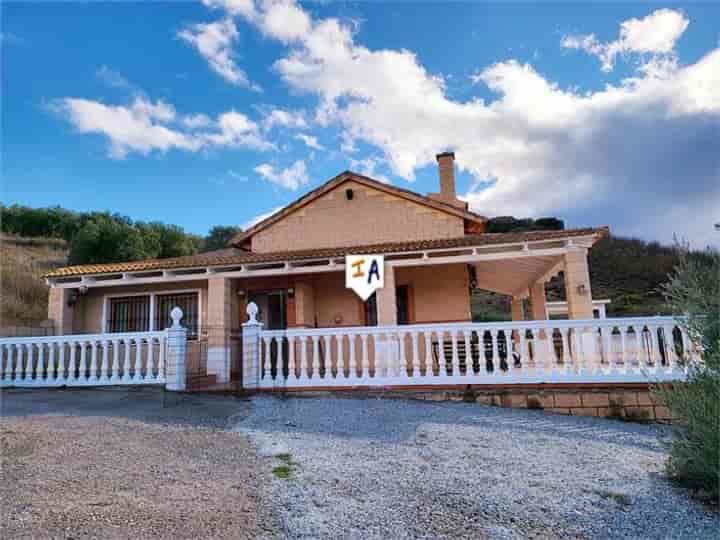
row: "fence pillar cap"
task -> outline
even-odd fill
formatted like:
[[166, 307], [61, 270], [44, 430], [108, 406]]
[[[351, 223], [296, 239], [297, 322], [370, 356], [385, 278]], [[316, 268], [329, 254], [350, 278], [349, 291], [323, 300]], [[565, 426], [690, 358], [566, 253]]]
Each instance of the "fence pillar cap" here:
[[262, 322], [257, 320], [259, 309], [255, 302], [249, 302], [246, 308], [246, 312], [248, 316], [247, 322], [243, 323], [243, 327], [247, 326], [256, 327], [262, 327]]
[[172, 320], [172, 328], [175, 329], [181, 328], [180, 321], [183, 316], [183, 312], [181, 308], [176, 305], [171, 311], [170, 315]]

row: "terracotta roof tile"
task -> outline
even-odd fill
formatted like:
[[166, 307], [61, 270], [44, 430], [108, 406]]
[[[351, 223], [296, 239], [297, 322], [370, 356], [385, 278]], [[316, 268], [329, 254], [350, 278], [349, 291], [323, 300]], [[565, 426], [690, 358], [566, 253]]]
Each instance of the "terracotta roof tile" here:
[[280, 261], [295, 261], [313, 258], [340, 257], [354, 253], [373, 253], [377, 254], [409, 252], [418, 250], [484, 246], [498, 244], [540, 241], [593, 235], [597, 239], [610, 233], [608, 227], [574, 229], [559, 231], [537, 231], [513, 233], [486, 233], [449, 239], [439, 239], [364, 245], [356, 246], [267, 253], [255, 253], [235, 248], [229, 248], [184, 257], [116, 263], [83, 265], [60, 268], [49, 273], [44, 277], [57, 278], [85, 275], [174, 269], [234, 265], [253, 263], [268, 263]]

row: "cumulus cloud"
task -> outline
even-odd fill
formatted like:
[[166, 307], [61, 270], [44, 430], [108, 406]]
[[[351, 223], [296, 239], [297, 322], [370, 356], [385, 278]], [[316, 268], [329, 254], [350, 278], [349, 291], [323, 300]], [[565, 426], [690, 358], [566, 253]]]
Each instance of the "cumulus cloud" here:
[[320, 144], [316, 136], [309, 135], [301, 133], [295, 136], [296, 139], [300, 140], [308, 147], [312, 149], [319, 150], [323, 150], [326, 148], [321, 144]]
[[222, 20], [210, 23], [201, 23], [190, 26], [178, 32], [178, 37], [194, 47], [216, 73], [230, 83], [239, 86], [259, 90], [258, 86], [250, 83], [245, 72], [236, 65], [232, 48], [239, 35], [236, 25], [230, 17]]
[[262, 124], [264, 129], [268, 130], [278, 126], [283, 127], [300, 129], [304, 128], [308, 125], [303, 112], [276, 108], [272, 108], [270, 109], [263, 109], [263, 117]]
[[138, 95], [129, 105], [110, 105], [87, 99], [70, 97], [56, 100], [51, 108], [64, 117], [81, 133], [95, 133], [105, 136], [109, 142], [109, 156], [120, 160], [133, 151], [145, 155], [153, 151], [165, 152], [174, 149], [194, 152], [204, 148], [219, 147], [244, 147], [262, 150], [270, 149], [274, 146], [262, 138], [258, 125], [244, 115], [233, 110], [220, 114], [215, 121], [204, 115], [179, 115], [173, 106], [161, 100], [154, 102]]
[[272, 165], [268, 163], [264, 163], [254, 168], [255, 172], [265, 179], [275, 184], [290, 190], [296, 190], [309, 183], [305, 162], [301, 160], [297, 160], [294, 164], [287, 168], [278, 170]]
[[659, 56], [674, 57], [675, 44], [688, 27], [689, 21], [683, 12], [669, 9], [659, 9], [641, 19], [632, 18], [621, 23], [619, 39], [606, 43], [600, 43], [594, 34], [565, 36], [561, 42], [562, 47], [582, 50], [601, 59], [603, 71], [612, 71], [617, 56], [632, 53], [651, 55], [652, 61], [656, 63]]
[[[443, 78], [428, 72], [414, 53], [408, 50], [372, 49], [357, 43], [352, 24], [332, 18], [297, 17], [292, 30], [277, 28], [272, 22], [272, 5], [303, 11], [297, 3], [246, 3], [236, 12], [266, 35], [288, 45], [288, 53], [273, 66], [293, 90], [316, 95], [320, 101], [314, 117], [320, 124], [341, 126], [343, 146], [350, 151], [358, 140], [382, 150], [386, 164], [399, 176], [412, 182], [418, 169], [433, 164], [435, 152], [444, 149], [456, 150], [458, 167], [472, 177], [472, 185], [464, 195], [475, 210], [487, 215], [512, 214], [528, 216], [559, 215], [572, 224], [611, 224], [615, 231], [669, 240], [675, 232], [712, 230], [713, 213], [699, 211], [719, 198], [717, 143], [720, 117], [720, 49], [711, 50], [693, 65], [681, 66], [674, 59], [674, 45], [689, 23], [679, 11], [659, 10], [642, 19], [631, 19], [620, 24], [618, 41], [606, 45], [589, 36], [564, 39], [564, 45], [596, 51], [611, 66], [618, 54], [635, 53], [646, 56], [636, 76], [584, 94], [561, 87], [529, 65], [510, 60], [480, 69], [474, 80], [495, 92], [494, 100], [455, 101], [446, 95]], [[717, 242], [712, 235], [698, 239]]]
[[369, 157], [364, 159], [350, 159], [350, 167], [353, 171], [380, 181], [389, 185], [392, 182], [387, 177], [379, 172], [378, 168], [381, 162], [375, 158]]

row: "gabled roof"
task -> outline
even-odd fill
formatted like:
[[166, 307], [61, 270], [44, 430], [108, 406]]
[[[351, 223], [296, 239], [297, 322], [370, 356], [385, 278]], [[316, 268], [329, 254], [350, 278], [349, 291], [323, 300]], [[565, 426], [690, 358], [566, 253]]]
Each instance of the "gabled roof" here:
[[509, 233], [486, 233], [446, 239], [408, 241], [345, 247], [312, 249], [266, 253], [255, 253], [235, 248], [228, 248], [194, 255], [172, 258], [115, 263], [83, 265], [60, 268], [45, 274], [46, 278], [59, 278], [95, 274], [107, 274], [127, 272], [180, 269], [287, 261], [298, 261], [316, 258], [331, 258], [360, 253], [386, 254], [438, 249], [486, 246], [567, 239], [581, 237], [592, 237], [594, 242], [610, 233], [607, 227], [549, 231], [536, 231]]
[[260, 221], [250, 228], [235, 236], [227, 245], [240, 246], [253, 235], [285, 218], [285, 217], [346, 182], [352, 181], [383, 192], [460, 217], [473, 222], [482, 223], [488, 221], [486, 217], [412, 191], [390, 185], [348, 170], [341, 173], [324, 184], [309, 192], [270, 216]]

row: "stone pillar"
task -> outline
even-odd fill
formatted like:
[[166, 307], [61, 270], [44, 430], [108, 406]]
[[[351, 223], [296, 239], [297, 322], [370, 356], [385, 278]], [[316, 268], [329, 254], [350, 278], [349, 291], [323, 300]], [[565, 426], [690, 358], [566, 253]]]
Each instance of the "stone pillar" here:
[[565, 268], [564, 271], [564, 277], [569, 319], [593, 319], [592, 297], [586, 249], [578, 249], [567, 252], [564, 257]]
[[242, 384], [243, 388], [250, 389], [255, 389], [258, 387], [260, 374], [259, 367], [259, 357], [260, 353], [259, 334], [262, 328], [262, 324], [256, 319], [258, 311], [258, 307], [254, 302], [250, 302], [247, 306], [248, 321], [242, 324], [243, 373]]
[[178, 307], [174, 307], [171, 312], [172, 326], [166, 330], [167, 340], [165, 366], [166, 389], [173, 391], [181, 391], [186, 389], [186, 356], [187, 330], [179, 324], [184, 312]]
[[237, 313], [236, 304], [237, 299], [230, 279], [221, 277], [208, 278], [207, 322], [208, 338], [207, 371], [208, 375], [216, 375], [218, 382], [224, 383], [230, 381], [231, 362], [230, 337], [233, 320], [233, 312]]
[[309, 328], [314, 327], [315, 312], [314, 295], [314, 289], [312, 284], [302, 281], [296, 281], [294, 286], [295, 290], [295, 326], [300, 327]]
[[73, 307], [67, 305], [74, 289], [56, 287], [52, 286], [49, 291], [48, 312], [48, 319], [52, 320], [54, 329], [55, 335], [62, 335], [71, 334], [73, 329]]
[[376, 291], [378, 318], [378, 325], [383, 326], [388, 325], [393, 326], [397, 324], [397, 315], [396, 292], [394, 268], [387, 263], [385, 263], [384, 287]]
[[523, 298], [519, 297], [513, 297], [511, 300], [511, 321], [520, 321], [524, 320], [524, 313]]
[[531, 317], [532, 320], [547, 320], [548, 316], [546, 302], [545, 286], [543, 281], [540, 281], [533, 284], [530, 289]]

